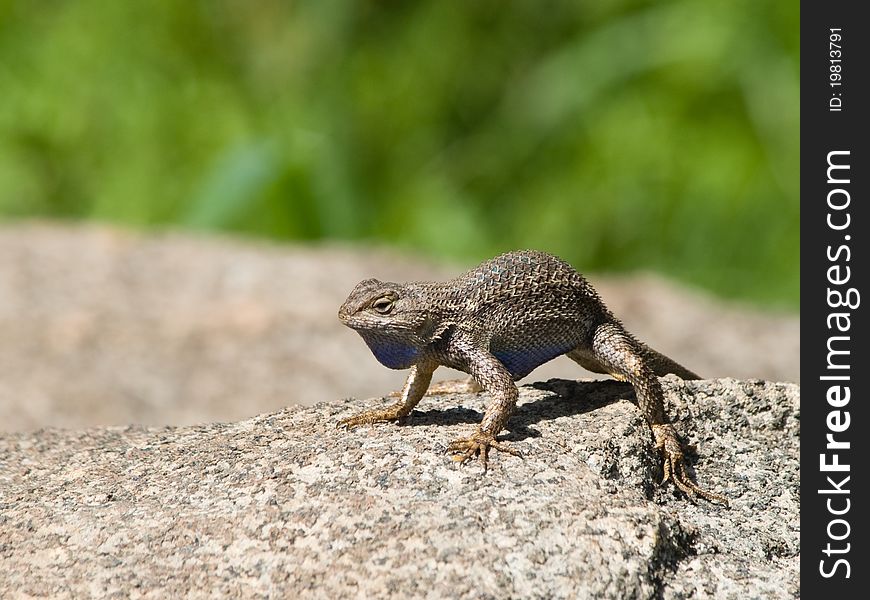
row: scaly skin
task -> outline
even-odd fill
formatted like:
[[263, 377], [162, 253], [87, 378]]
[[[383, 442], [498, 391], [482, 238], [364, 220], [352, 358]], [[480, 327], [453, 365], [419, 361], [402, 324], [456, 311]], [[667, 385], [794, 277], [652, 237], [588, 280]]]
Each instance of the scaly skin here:
[[338, 311], [341, 321], [358, 332], [381, 363], [392, 369], [411, 369], [399, 401], [387, 408], [370, 411], [340, 421], [349, 428], [364, 424], [396, 420], [409, 414], [425, 394], [435, 368], [443, 365], [468, 373], [493, 398], [480, 425], [471, 436], [454, 441], [448, 449], [461, 463], [478, 455], [485, 469], [490, 447], [519, 456], [519, 452], [497, 439], [515, 408], [518, 392], [514, 382], [549, 360], [565, 354], [586, 368], [633, 384], [639, 406], [664, 457], [664, 481], [670, 480], [692, 499], [697, 496], [728, 505], [725, 497], [699, 488], [686, 474], [682, 448], [673, 426], [666, 421], [662, 389], [657, 377], [673, 373], [685, 379], [698, 379], [695, 374], [635, 339], [614, 317], [585, 278], [561, 259], [539, 251], [521, 251], [500, 255], [447, 282], [392, 283], [369, 279], [359, 283]]

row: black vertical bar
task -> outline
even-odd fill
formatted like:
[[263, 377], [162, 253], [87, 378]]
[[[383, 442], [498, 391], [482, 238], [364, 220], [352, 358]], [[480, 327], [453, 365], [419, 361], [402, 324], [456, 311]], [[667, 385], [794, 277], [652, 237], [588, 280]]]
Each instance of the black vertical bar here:
[[867, 598], [870, 593], [870, 559], [867, 523], [870, 450], [870, 421], [867, 379], [870, 371], [864, 350], [868, 342], [864, 302], [870, 302], [870, 291], [866, 286], [868, 263], [866, 236], [870, 236], [868, 134], [870, 59], [870, 23], [858, 14], [864, 3], [814, 0], [801, 5], [801, 329], [802, 438], [801, 443], [801, 589], [802, 597]]

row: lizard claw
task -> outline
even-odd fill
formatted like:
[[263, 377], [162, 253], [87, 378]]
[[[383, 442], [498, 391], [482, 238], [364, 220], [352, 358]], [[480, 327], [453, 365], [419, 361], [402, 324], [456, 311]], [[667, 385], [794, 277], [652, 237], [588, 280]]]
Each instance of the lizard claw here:
[[702, 489], [690, 479], [686, 471], [683, 452], [673, 427], [669, 424], [654, 424], [652, 427], [656, 442], [655, 448], [662, 451], [664, 457], [662, 485], [670, 479], [693, 503], [698, 496], [712, 502], [718, 502], [727, 507], [729, 506], [728, 499], [724, 496]]
[[497, 441], [493, 435], [478, 430], [471, 437], [458, 439], [451, 443], [448, 447], [448, 452], [454, 455], [452, 459], [457, 462], [464, 463], [471, 459], [476, 455], [478, 456], [484, 471], [486, 471], [489, 451], [492, 448], [516, 456], [521, 457], [522, 455], [519, 451], [504, 443]]

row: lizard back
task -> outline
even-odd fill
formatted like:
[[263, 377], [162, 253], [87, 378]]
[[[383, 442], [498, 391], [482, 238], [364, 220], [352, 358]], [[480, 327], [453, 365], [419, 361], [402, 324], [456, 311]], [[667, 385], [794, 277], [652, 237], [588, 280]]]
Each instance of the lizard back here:
[[586, 279], [565, 261], [544, 252], [527, 250], [507, 253], [487, 261], [453, 280], [437, 285], [443, 287], [437, 294], [455, 306], [455, 310], [448, 311], [460, 327], [467, 327], [482, 336], [490, 351], [508, 370], [515, 379], [523, 377], [542, 364], [570, 351], [588, 339], [597, 324], [612, 318], [595, 291]]

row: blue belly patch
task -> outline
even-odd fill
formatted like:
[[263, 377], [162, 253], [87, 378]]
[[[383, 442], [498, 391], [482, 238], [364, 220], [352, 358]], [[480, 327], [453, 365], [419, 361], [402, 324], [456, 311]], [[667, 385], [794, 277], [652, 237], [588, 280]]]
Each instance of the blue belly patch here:
[[507, 369], [514, 379], [519, 379], [527, 375], [539, 366], [569, 351], [572, 347], [554, 346], [543, 348], [511, 348], [491, 349], [492, 353]]

